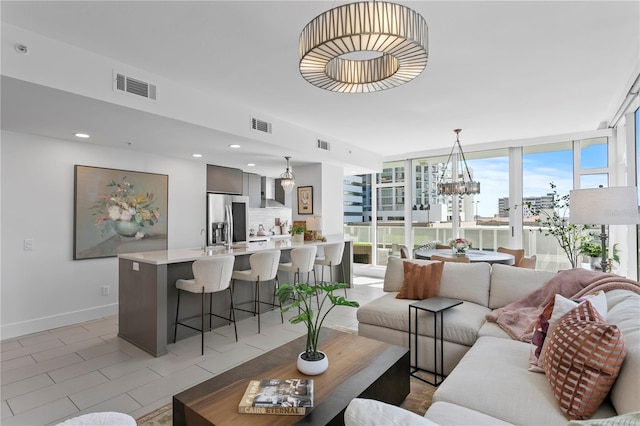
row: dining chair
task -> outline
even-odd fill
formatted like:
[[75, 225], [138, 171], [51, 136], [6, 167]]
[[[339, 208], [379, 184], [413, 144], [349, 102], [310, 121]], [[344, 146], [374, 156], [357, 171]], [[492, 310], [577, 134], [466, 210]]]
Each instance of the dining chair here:
[[536, 255], [532, 255], [531, 257], [523, 257], [517, 265], [519, 267], [527, 268], [531, 269], [535, 269], [536, 265], [537, 257]]
[[[235, 287], [237, 281], [251, 282], [255, 282], [254, 296], [254, 300], [246, 303], [253, 303], [254, 307], [253, 310], [244, 309], [236, 307], [236, 310], [252, 313], [258, 317], [258, 333], [261, 333], [261, 305], [264, 304], [274, 307], [281, 307], [281, 305], [276, 303], [275, 293], [278, 287], [278, 281], [277, 276], [279, 261], [281, 253], [280, 250], [268, 250], [251, 254], [249, 258], [250, 270], [234, 270], [232, 274], [232, 291]], [[274, 280], [273, 302], [267, 302], [261, 299], [260, 294], [260, 282]], [[280, 309], [281, 320], [283, 323], [283, 317], [282, 312]]]
[[449, 257], [440, 256], [436, 255], [432, 255], [430, 259], [434, 261], [452, 262], [465, 263], [470, 263], [470, 261], [469, 257], [465, 256]]
[[[193, 279], [178, 279], [175, 284], [178, 291], [176, 315], [174, 330], [174, 337], [173, 342], [176, 342], [178, 324], [201, 332], [201, 354], [204, 355], [204, 349], [205, 315], [209, 316], [209, 331], [212, 327], [211, 316], [215, 316], [226, 320], [233, 324], [235, 333], [236, 341], [238, 341], [233, 300], [233, 293], [230, 287], [231, 277], [235, 260], [235, 256], [231, 255], [222, 255], [204, 259], [196, 260], [192, 265]], [[180, 300], [182, 291], [195, 294], [201, 294], [201, 328], [191, 326], [183, 321], [194, 318], [179, 319]], [[213, 293], [221, 292], [229, 289], [230, 295], [230, 307], [229, 318], [213, 313]], [[209, 293], [209, 312], [205, 314], [205, 295]]]
[[518, 266], [520, 261], [524, 256], [524, 249], [511, 249], [503, 247], [498, 247], [496, 251], [501, 253], [505, 253], [510, 254], [514, 256], [514, 261], [513, 265]]
[[402, 245], [399, 247], [400, 253], [400, 257], [403, 259], [408, 259], [409, 257], [409, 252], [408, 248], [404, 245]]

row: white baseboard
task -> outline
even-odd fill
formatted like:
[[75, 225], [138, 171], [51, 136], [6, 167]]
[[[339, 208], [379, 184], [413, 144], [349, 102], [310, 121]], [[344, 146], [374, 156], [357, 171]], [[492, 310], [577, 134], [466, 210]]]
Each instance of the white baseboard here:
[[39, 332], [102, 318], [113, 315], [118, 313], [118, 303], [83, 310], [59, 314], [16, 323], [2, 325], [0, 328], [0, 338], [2, 340]]

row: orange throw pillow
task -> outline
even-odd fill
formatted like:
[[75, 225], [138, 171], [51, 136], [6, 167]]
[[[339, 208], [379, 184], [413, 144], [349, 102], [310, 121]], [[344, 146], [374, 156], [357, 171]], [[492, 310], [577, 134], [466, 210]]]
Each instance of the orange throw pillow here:
[[622, 333], [617, 326], [606, 323], [592, 305], [590, 301], [585, 301], [562, 317], [545, 342], [541, 356], [542, 363], [551, 388], [562, 410], [568, 419], [583, 420], [591, 418], [607, 395], [618, 375], [626, 354], [626, 348]]
[[436, 262], [425, 265], [422, 265], [406, 261], [403, 262], [404, 278], [402, 286], [395, 298], [402, 299], [408, 299], [421, 300], [439, 296], [440, 292], [440, 285], [444, 264], [443, 262]]

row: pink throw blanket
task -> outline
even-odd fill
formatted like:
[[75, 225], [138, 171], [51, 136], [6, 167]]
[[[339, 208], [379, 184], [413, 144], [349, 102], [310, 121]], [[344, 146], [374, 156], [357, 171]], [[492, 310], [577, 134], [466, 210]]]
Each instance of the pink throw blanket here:
[[607, 291], [617, 289], [626, 289], [640, 294], [640, 283], [614, 274], [609, 274], [577, 268], [562, 271], [546, 282], [543, 286], [520, 299], [505, 306], [497, 309], [486, 315], [487, 321], [496, 323], [507, 332], [512, 339], [527, 342], [531, 342], [535, 322], [547, 304], [558, 294], [573, 299], [598, 291]]

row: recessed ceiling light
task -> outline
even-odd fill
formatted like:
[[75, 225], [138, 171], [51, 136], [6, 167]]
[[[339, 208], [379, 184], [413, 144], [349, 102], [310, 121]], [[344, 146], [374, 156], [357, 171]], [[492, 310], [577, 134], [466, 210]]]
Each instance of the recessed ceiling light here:
[[79, 138], [90, 138], [90, 135], [89, 134], [81, 133], [74, 133], [74, 137], [75, 136]]
[[255, 165], [255, 163], [248, 163], [247, 166], [250, 167], [254, 167]]
[[230, 148], [237, 149], [241, 147], [240, 145], [236, 144], [230, 144], [229, 146]]
[[202, 156], [202, 154], [199, 154], [195, 153], [191, 155], [196, 158], [201, 158]]

